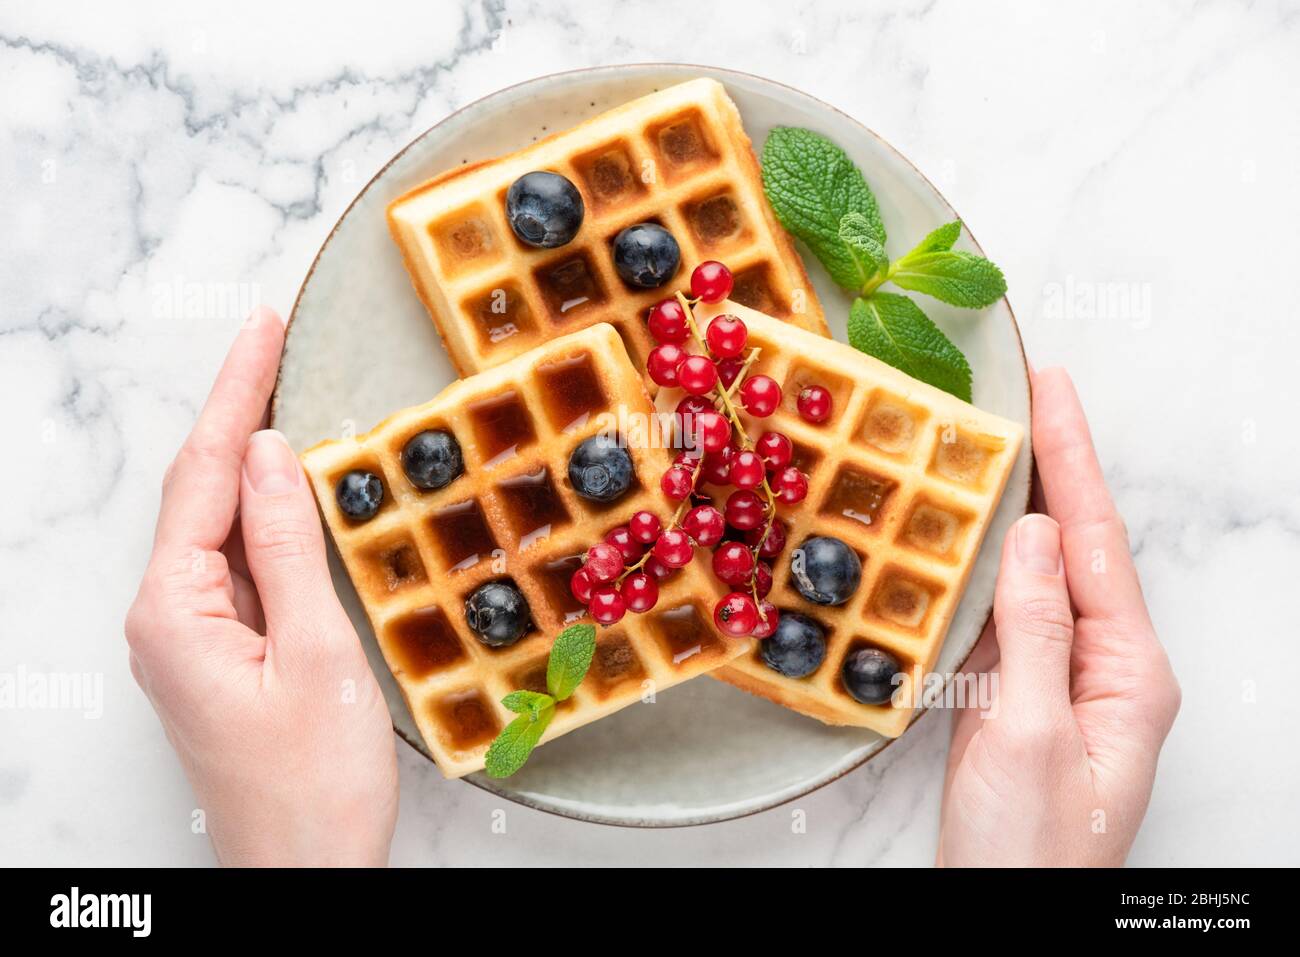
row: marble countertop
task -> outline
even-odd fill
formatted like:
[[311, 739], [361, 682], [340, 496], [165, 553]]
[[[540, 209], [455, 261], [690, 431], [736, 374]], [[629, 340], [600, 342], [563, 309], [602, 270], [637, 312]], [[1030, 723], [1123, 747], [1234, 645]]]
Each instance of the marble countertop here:
[[[748, 2], [694, 3], [378, 2], [323, 16], [231, 1], [187, 4], [29, 4], [0, 13], [0, 404], [8, 412], [9, 490], [0, 499], [0, 672], [86, 673], [102, 680], [102, 715], [0, 706], [0, 863], [152, 864], [212, 862], [206, 838], [190, 833], [191, 794], [157, 722], [130, 676], [120, 627], [149, 548], [161, 474], [191, 423], [245, 309], [260, 300], [287, 312], [321, 240], [362, 184], [398, 149], [449, 112], [495, 89], [539, 74], [597, 64], [664, 60], [716, 64], [784, 81], [849, 112], [896, 146], [939, 186], [1004, 270], [1032, 362], [1067, 365], [1077, 379], [1113, 489], [1129, 524], [1148, 599], [1184, 689], [1184, 708], [1165, 750], [1149, 814], [1130, 860], [1136, 864], [1300, 864], [1300, 834], [1293, 817], [1300, 779], [1294, 736], [1300, 698], [1286, 686], [1300, 659], [1300, 631], [1284, 604], [1300, 564], [1299, 297], [1294, 284], [1300, 153], [1300, 10], [1294, 4], [821, 2], [760, 9]], [[509, 805], [499, 834], [499, 799], [440, 775], [401, 745], [402, 800], [394, 864], [926, 864], [932, 860], [948, 719], [934, 714], [865, 768], [791, 805], [727, 824], [675, 831], [633, 831], [575, 823]]]

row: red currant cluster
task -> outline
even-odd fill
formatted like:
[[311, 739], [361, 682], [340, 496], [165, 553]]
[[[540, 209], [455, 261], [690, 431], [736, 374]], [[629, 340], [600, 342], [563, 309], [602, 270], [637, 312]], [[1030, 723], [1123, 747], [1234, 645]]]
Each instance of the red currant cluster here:
[[[724, 264], [711, 261], [697, 266], [691, 277], [691, 300], [680, 294], [653, 305], [648, 317], [648, 329], [658, 344], [646, 360], [649, 376], [660, 386], [681, 388], [687, 393], [676, 408], [676, 425], [684, 447], [660, 481], [664, 494], [680, 504], [668, 528], [653, 514], [642, 510], [588, 550], [585, 563], [573, 574], [571, 589], [599, 624], [613, 624], [629, 610], [638, 613], [651, 609], [658, 599], [658, 583], [692, 560], [695, 546], [711, 549], [714, 576], [734, 589], [715, 605], [714, 622], [725, 635], [766, 638], [775, 631], [780, 613], [766, 597], [772, 587], [772, 561], [786, 545], [786, 527], [776, 514], [777, 504], [795, 505], [808, 493], [808, 477], [792, 464], [793, 444], [783, 433], [768, 430], [752, 441], [741, 423], [736, 403], [755, 419], [770, 416], [782, 401], [782, 387], [768, 375], [747, 374], [761, 350], [746, 351], [749, 330], [741, 319], [726, 314], [713, 318], [702, 336], [690, 308], [697, 302], [718, 303], [731, 293], [733, 276]], [[831, 393], [819, 385], [804, 386], [796, 400], [800, 416], [811, 422], [823, 422], [831, 415]], [[720, 511], [700, 486], [733, 487]], [[688, 339], [698, 351], [686, 351]]]

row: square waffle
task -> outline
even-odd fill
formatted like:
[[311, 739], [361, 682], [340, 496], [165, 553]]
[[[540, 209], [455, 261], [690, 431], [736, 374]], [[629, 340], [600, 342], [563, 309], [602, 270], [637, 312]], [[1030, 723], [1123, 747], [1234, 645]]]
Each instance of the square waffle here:
[[[560, 338], [483, 374], [453, 383], [429, 403], [396, 413], [364, 436], [321, 443], [301, 455], [327, 525], [367, 612], [377, 639], [428, 747], [446, 776], [455, 778], [482, 768], [487, 747], [513, 715], [500, 705], [501, 697], [516, 689], [543, 691], [551, 641], [566, 626], [590, 618], [569, 590], [569, 579], [588, 547], [642, 508], [668, 522], [673, 508], [656, 487], [672, 456], [658, 439], [658, 421], [643, 381], [612, 325], [600, 324]], [[722, 638], [712, 627], [711, 610], [720, 588], [697, 560], [662, 583], [656, 608], [600, 630], [592, 668], [572, 698], [561, 703], [542, 741], [547, 741], [745, 653], [753, 643]], [[572, 449], [592, 435], [616, 430], [626, 439], [636, 475], [632, 488], [614, 503], [599, 505], [577, 495], [568, 481], [567, 464]], [[465, 625], [464, 601], [480, 584], [501, 579], [514, 580], [529, 602], [534, 628], [514, 645], [495, 649], [482, 644]], [[461, 445], [465, 471], [442, 489], [422, 492], [406, 479], [399, 457], [408, 438], [430, 427], [452, 432]], [[366, 522], [352, 521], [336, 505], [335, 487], [342, 474], [359, 467], [379, 476], [386, 490], [380, 511]]]
[[[734, 299], [822, 335], [829, 335], [820, 305], [790, 239], [772, 213], [763, 194], [759, 168], [735, 105], [717, 81], [697, 79], [639, 98], [513, 154], [451, 170], [398, 198], [388, 207], [388, 222], [414, 285], [460, 374], [469, 375], [508, 360], [557, 335], [604, 321], [614, 324], [638, 368], [653, 347], [642, 318], [648, 305], [688, 285], [690, 270], [702, 260], [723, 259], [735, 275]], [[558, 249], [537, 249], [517, 241], [505, 216], [505, 195], [513, 180], [535, 169], [561, 173], [579, 188], [586, 211], [575, 240]], [[611, 244], [622, 228], [651, 220], [670, 230], [681, 248], [682, 264], [674, 281], [656, 290], [634, 290], [624, 285], [614, 269]]]
[[[802, 679], [790, 679], [765, 666], [756, 649], [713, 673], [715, 677], [829, 724], [864, 726], [893, 738], [904, 732], [912, 716], [911, 693], [916, 673], [930, 673], [1023, 440], [1022, 426], [980, 410], [846, 345], [805, 332], [730, 301], [694, 309], [700, 328], [720, 312], [739, 316], [749, 327], [749, 347], [762, 349], [751, 371], [769, 375], [782, 385], [782, 403], [768, 419], [742, 416], [752, 437], [769, 428], [787, 434], [794, 446], [793, 464], [809, 475], [809, 491], [802, 503], [777, 509], [788, 530], [787, 546], [774, 561], [772, 603], [815, 619], [827, 632], [827, 657], [815, 673]], [[831, 607], [806, 601], [791, 579], [791, 554], [803, 540], [816, 535], [836, 536], [856, 551], [863, 564], [862, 583], [846, 604]], [[867, 645], [893, 653], [906, 677], [894, 703], [863, 705], [847, 695], [839, 676], [845, 655]], [[805, 422], [796, 409], [797, 394], [809, 383], [825, 386], [833, 396], [833, 415], [822, 425]], [[671, 408], [681, 393], [660, 394], [660, 407]]]

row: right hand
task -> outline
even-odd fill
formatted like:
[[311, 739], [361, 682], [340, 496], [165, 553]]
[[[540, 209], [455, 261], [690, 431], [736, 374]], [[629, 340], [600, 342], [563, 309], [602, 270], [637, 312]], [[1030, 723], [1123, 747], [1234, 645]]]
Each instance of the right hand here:
[[987, 718], [975, 702], [956, 714], [945, 784], [938, 864], [952, 866], [1117, 866], [1123, 864], [1146, 812], [1161, 748], [1180, 706], [1180, 689], [1148, 615], [1124, 527], [1107, 490], [1078, 397], [1066, 372], [1057, 368], [1033, 375], [1033, 445], [1047, 514], [1029, 514], [1016, 523], [1005, 538], [992, 622], [967, 664], [969, 673], [998, 672], [998, 701]]

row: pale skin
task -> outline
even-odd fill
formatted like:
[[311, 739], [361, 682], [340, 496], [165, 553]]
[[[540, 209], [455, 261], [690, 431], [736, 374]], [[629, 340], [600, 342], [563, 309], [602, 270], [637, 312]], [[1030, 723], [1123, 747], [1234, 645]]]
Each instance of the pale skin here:
[[1124, 863], [1143, 818], [1151, 793], [1159, 752], [1180, 707], [1180, 689], [1148, 615], [1124, 526], [1108, 492], [1075, 387], [1061, 368], [1033, 374], [1033, 444], [1038, 470], [1042, 512], [1022, 517], [1005, 537], [992, 623], [967, 664], [968, 671], [998, 673], [997, 709], [966, 708], [955, 715], [944, 790], [938, 864], [952, 866], [1117, 866]]
[[[394, 739], [386, 704], [330, 581], [323, 532], [306, 477], [286, 442], [265, 424], [285, 329], [275, 312], [260, 307], [242, 328], [190, 436], [166, 473], [153, 553], [125, 625], [132, 671], [153, 704], [190, 780], [219, 862], [230, 865], [381, 865], [387, 862], [399, 802]], [[1023, 518], [1006, 537], [994, 621], [967, 668], [999, 671], [1000, 697], [994, 718], [973, 709], [957, 713], [945, 786], [938, 863], [949, 865], [1123, 864], [1146, 809], [1161, 744], [1178, 709], [1179, 689], [1148, 618], [1122, 524], [1109, 498], [1073, 386], [1059, 369], [1034, 376], [1034, 441], [1047, 513]], [[1095, 571], [1098, 551], [1105, 556], [1105, 573]]]

